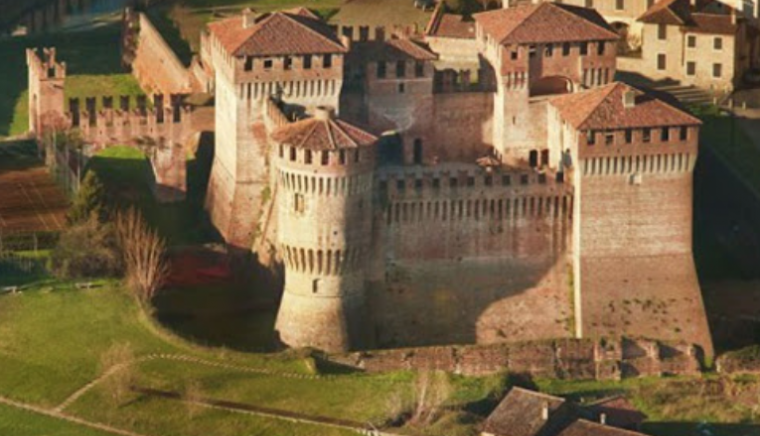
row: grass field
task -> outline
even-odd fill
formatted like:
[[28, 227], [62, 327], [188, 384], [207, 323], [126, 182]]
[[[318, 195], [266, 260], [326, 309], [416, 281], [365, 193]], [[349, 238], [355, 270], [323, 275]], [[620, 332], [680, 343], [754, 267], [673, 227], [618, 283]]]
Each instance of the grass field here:
[[32, 412], [21, 410], [8, 406], [0, 404], [0, 434], [14, 436], [112, 436], [111, 433], [96, 430], [83, 426], [67, 422], [60, 419], [44, 416]]
[[79, 32], [61, 32], [44, 35], [0, 40], [0, 56], [3, 60], [0, 66], [0, 105], [0, 138], [25, 133], [28, 128], [27, 70], [24, 49], [36, 47], [56, 47], [58, 51], [58, 58], [66, 63], [68, 75], [65, 85], [66, 98], [106, 95], [137, 95], [142, 93], [138, 83], [131, 75], [124, 72], [121, 67], [119, 45], [120, 27], [117, 23], [107, 26]]

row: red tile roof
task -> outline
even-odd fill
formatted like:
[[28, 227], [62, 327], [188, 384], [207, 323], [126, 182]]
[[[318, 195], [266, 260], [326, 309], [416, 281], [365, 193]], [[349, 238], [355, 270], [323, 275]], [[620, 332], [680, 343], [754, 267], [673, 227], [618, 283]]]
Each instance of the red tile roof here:
[[651, 6], [639, 19], [639, 21], [656, 24], [679, 25], [684, 25], [689, 21], [690, 9], [690, 0], [660, 0]]
[[209, 23], [209, 31], [217, 37], [225, 49], [234, 56], [266, 56], [296, 54], [316, 54], [343, 53], [347, 51], [335, 34], [325, 23], [319, 20], [310, 12], [302, 7], [295, 10], [265, 14], [256, 18], [254, 24], [248, 28], [244, 28], [244, 20], [242, 16]]
[[425, 34], [432, 37], [438, 37], [464, 39], [475, 39], [475, 22], [471, 20], [466, 20], [462, 15], [448, 14], [443, 13], [438, 16], [433, 18]]
[[581, 419], [575, 422], [560, 432], [557, 436], [646, 436], [641, 433], [626, 430]]
[[[683, 26], [684, 30], [695, 33], [732, 35], [738, 31], [738, 26], [732, 18], [731, 14], [735, 12], [731, 7], [719, 2], [708, 0], [698, 2], [694, 7], [689, 0], [661, 0], [648, 9], [638, 20], [645, 23]], [[719, 7], [711, 7], [719, 4]]]
[[[513, 387], [485, 422], [484, 431], [497, 436], [533, 436], [544, 435], [561, 427], [573, 418], [564, 399], [520, 388]], [[548, 407], [548, 419], [544, 419], [544, 407]]]
[[377, 61], [420, 60], [436, 60], [438, 56], [423, 44], [409, 39], [391, 39], [383, 41], [358, 41], [353, 43], [351, 52], [349, 53], [350, 59], [362, 62]]
[[302, 120], [277, 128], [272, 134], [272, 138], [279, 143], [288, 144], [298, 147], [314, 150], [329, 150], [364, 147], [377, 142], [377, 137], [365, 131], [342, 120], [333, 118], [323, 119], [315, 117]]
[[[591, 90], [555, 97], [549, 101], [559, 112], [563, 119], [579, 130], [596, 130], [669, 126], [690, 125], [697, 125], [701, 124], [700, 120], [690, 114], [646, 93], [623, 83], [618, 82]], [[628, 91], [632, 91], [635, 95], [635, 106], [626, 109], [623, 104], [623, 94]]]
[[730, 15], [718, 14], [695, 13], [691, 16], [692, 18], [693, 26], [689, 26], [687, 30], [694, 33], [715, 34], [732, 35], [737, 33], [739, 27], [732, 19]]
[[616, 40], [620, 37], [605, 20], [595, 10], [563, 4], [547, 2], [534, 5], [526, 5], [485, 12], [474, 15], [476, 21], [487, 34], [502, 44], [544, 43], [555, 42], [570, 42], [596, 40]]

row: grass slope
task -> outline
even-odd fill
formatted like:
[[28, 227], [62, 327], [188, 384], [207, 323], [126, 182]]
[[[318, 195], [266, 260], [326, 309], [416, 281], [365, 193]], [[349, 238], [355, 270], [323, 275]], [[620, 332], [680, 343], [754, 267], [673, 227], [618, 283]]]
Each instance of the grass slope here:
[[0, 434], [4, 435], [23, 436], [112, 436], [112, 433], [108, 433], [54, 418], [0, 404]]

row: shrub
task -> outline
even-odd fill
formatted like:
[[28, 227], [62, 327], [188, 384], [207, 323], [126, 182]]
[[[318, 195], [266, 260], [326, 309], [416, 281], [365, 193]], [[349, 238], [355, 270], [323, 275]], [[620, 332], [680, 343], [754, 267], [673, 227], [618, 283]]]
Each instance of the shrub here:
[[142, 302], [150, 301], [158, 290], [162, 287], [169, 273], [169, 267], [165, 254], [165, 242], [155, 230], [150, 228], [141, 214], [135, 208], [131, 208], [127, 211], [117, 214], [115, 219], [116, 233], [124, 264], [127, 282], [131, 291]]
[[96, 172], [92, 171], [88, 171], [72, 204], [67, 215], [67, 220], [70, 225], [76, 224], [88, 220], [93, 214], [102, 222], [105, 218], [105, 212], [104, 208], [105, 196], [105, 189]]
[[84, 221], [69, 227], [62, 233], [58, 242], [51, 254], [49, 262], [49, 270], [59, 278], [69, 279], [101, 277], [111, 277], [120, 275], [123, 269], [121, 260], [117, 247], [115, 234], [112, 226], [100, 223], [94, 215]]

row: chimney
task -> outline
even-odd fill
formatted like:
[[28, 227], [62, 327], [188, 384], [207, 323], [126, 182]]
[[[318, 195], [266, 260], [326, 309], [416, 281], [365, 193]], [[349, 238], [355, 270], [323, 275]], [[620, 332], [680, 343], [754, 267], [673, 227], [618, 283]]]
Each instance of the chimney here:
[[324, 106], [319, 106], [315, 109], [314, 118], [321, 121], [327, 121], [334, 118], [334, 112], [332, 108]]
[[252, 27], [255, 23], [256, 19], [254, 11], [250, 8], [245, 8], [242, 12], [243, 28], [248, 28]]
[[600, 416], [600, 424], [605, 425], [606, 425], [607, 417], [605, 413], [601, 413]]
[[548, 421], [549, 419], [549, 404], [545, 402], [542, 408], [542, 418], [544, 421]]
[[629, 90], [624, 91], [623, 96], [623, 105], [625, 109], [627, 109], [635, 107], [635, 93], [634, 91], [629, 89]]

